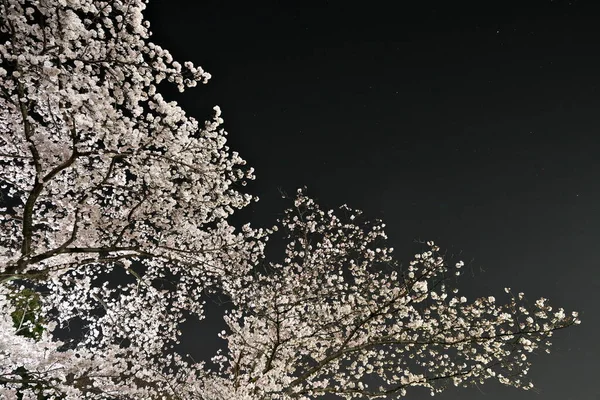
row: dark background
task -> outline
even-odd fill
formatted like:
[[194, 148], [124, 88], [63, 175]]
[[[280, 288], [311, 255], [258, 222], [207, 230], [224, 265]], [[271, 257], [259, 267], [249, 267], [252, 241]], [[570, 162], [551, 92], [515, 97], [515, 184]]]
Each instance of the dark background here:
[[[469, 272], [458, 287], [470, 298], [489, 294], [504, 300], [503, 287], [525, 292], [529, 298], [548, 297], [553, 305], [580, 312], [583, 324], [557, 333], [552, 354], [535, 356], [531, 373], [540, 393], [525, 392], [491, 383], [472, 389], [449, 389], [441, 399], [533, 400], [600, 400], [599, 372], [598, 315], [600, 216], [600, 151], [598, 110], [600, 105], [600, 5], [598, 1], [486, 1], [310, 2], [283, 1], [261, 2], [151, 0], [148, 13], [155, 42], [170, 50], [177, 60], [190, 60], [214, 74], [209, 84], [179, 95], [172, 91], [166, 93], [200, 121], [209, 118], [213, 104], [221, 106], [232, 149], [240, 152], [257, 171], [257, 180], [248, 190], [262, 199], [237, 217], [258, 226], [270, 226], [287, 205], [277, 190], [293, 193], [301, 185], [328, 209], [346, 203], [373, 218], [384, 218], [396, 253], [407, 261], [416, 248], [415, 240], [433, 240], [469, 264]], [[189, 324], [183, 350], [199, 356], [212, 353], [220, 343], [215, 333], [222, 328], [217, 309], [210, 307], [207, 324]], [[425, 398], [429, 394], [416, 390], [408, 398]]]

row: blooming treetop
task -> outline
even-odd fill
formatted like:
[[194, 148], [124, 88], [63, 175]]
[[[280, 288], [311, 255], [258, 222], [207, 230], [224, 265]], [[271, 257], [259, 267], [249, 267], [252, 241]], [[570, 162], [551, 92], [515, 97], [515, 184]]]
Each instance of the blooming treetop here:
[[[251, 201], [251, 196], [237, 191], [233, 184], [253, 178], [252, 170], [239, 169], [246, 162], [227, 148], [219, 108], [215, 106], [215, 116], [202, 127], [173, 102], [166, 102], [156, 90], [156, 85], [166, 78], [181, 90], [209, 80], [210, 75], [187, 61], [183, 66], [173, 60], [169, 52], [147, 41], [149, 24], [142, 19], [144, 1], [61, 1], [49, 0], [33, 1], [7, 0], [1, 2], [3, 42], [0, 46], [1, 111], [0, 148], [3, 193], [13, 199], [13, 206], [3, 211], [3, 228], [11, 233], [2, 236], [0, 260], [11, 274], [43, 274], [47, 276], [99, 256], [110, 261], [135, 255], [171, 265], [200, 264], [193, 255], [236, 241], [225, 221], [226, 217]], [[206, 266], [213, 261], [207, 254]], [[218, 271], [219, 262], [210, 269]]]
[[[458, 273], [462, 264], [448, 265], [433, 243], [404, 270], [398, 266], [385, 242], [384, 224], [365, 222], [358, 212], [347, 207], [325, 213], [301, 191], [280, 225], [288, 240], [285, 262], [260, 267], [268, 231], [246, 227], [237, 232], [226, 220], [235, 211], [253, 200], [237, 188], [254, 175], [237, 153], [228, 149], [218, 106], [212, 119], [200, 125], [173, 102], [166, 102], [155, 88], [165, 78], [182, 90], [208, 80], [209, 74], [192, 64], [175, 62], [169, 52], [148, 41], [150, 33], [142, 16], [143, 0], [0, 0], [0, 260], [0, 397], [8, 399], [311, 399], [330, 394], [345, 398], [400, 396], [411, 386], [424, 386], [437, 393], [449, 382], [459, 386], [492, 378], [527, 390], [528, 353], [546, 344], [553, 331], [578, 322], [576, 316], [551, 308], [543, 298], [531, 308], [524, 306], [522, 294], [512, 295], [506, 305], [498, 305], [493, 297], [468, 301], [449, 288], [448, 276]], [[202, 292], [216, 289], [229, 297], [233, 309], [225, 315], [227, 350], [215, 356], [216, 370], [173, 351], [181, 336], [180, 325], [188, 317], [203, 319]], [[77, 338], [58, 340], [65, 327], [76, 322], [83, 328]]]
[[[180, 65], [165, 49], [148, 41], [150, 24], [143, 20], [144, 0], [1, 0], [0, 7], [0, 188], [3, 199], [1, 206], [0, 265], [1, 281], [44, 283], [43, 313], [62, 326], [75, 317], [83, 320], [87, 330], [84, 343], [71, 353], [57, 352], [61, 345], [48, 337], [54, 327], [50, 323], [38, 343], [28, 348], [26, 338], [5, 336], [11, 327], [10, 312], [2, 313], [0, 348], [0, 377], [20, 367], [59, 382], [71, 381], [75, 387], [104, 387], [90, 392], [115, 393], [116, 374], [122, 385], [149, 388], [141, 384], [179, 362], [163, 359], [162, 350], [178, 341], [178, 325], [186, 314], [202, 318], [200, 296], [204, 288], [224, 280], [241, 278], [262, 252], [262, 242], [252, 239], [263, 234], [246, 227], [238, 233], [226, 222], [227, 217], [253, 200], [236, 188], [253, 177], [253, 170], [244, 168], [245, 161], [227, 147], [218, 106], [212, 119], [200, 125], [175, 103], [164, 100], [155, 87], [165, 79], [182, 90], [208, 80], [211, 75], [189, 62]], [[112, 281], [108, 278], [115, 268], [130, 274], [130, 280]], [[3, 307], [9, 307], [8, 292], [16, 287], [1, 286]], [[166, 277], [173, 278], [167, 292], [156, 283]], [[178, 365], [176, 374], [191, 374], [190, 370]]]

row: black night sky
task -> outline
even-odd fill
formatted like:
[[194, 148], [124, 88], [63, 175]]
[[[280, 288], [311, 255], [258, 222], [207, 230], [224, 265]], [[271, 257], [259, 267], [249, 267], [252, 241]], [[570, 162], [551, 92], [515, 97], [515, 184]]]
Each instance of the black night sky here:
[[[247, 188], [262, 199], [238, 217], [257, 226], [270, 226], [288, 204], [280, 198], [279, 189], [291, 193], [303, 185], [327, 209], [346, 203], [373, 218], [383, 218], [398, 256], [408, 257], [414, 252], [416, 239], [433, 240], [468, 263], [471, 269], [458, 286], [470, 298], [491, 294], [502, 300], [504, 286], [527, 293], [528, 298], [548, 297], [553, 305], [580, 311], [583, 324], [557, 333], [552, 355], [541, 354], [533, 358], [532, 377], [541, 393], [525, 392], [492, 383], [468, 390], [448, 389], [441, 399], [486, 400], [600, 400], [598, 376], [600, 289], [600, 138], [600, 4], [596, 1], [523, 0], [362, 2], [334, 1], [309, 2], [281, 1], [260, 2], [151, 0], [148, 12], [155, 42], [170, 50], [177, 60], [191, 60], [214, 75], [209, 84], [181, 94], [166, 92], [199, 121], [209, 118], [213, 104], [221, 106], [230, 145], [256, 169], [257, 181]], [[186, 349], [197, 354], [214, 352], [217, 316], [213, 309], [207, 323], [193, 328]], [[415, 391], [407, 398], [425, 398], [425, 391]]]

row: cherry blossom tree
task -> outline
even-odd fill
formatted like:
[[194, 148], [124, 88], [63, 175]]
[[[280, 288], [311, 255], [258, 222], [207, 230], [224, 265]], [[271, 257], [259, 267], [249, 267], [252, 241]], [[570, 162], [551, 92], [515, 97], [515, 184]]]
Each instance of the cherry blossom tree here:
[[[469, 301], [450, 286], [463, 264], [450, 265], [433, 243], [404, 269], [395, 260], [385, 242], [384, 224], [364, 220], [360, 213], [347, 207], [325, 212], [301, 190], [278, 226], [288, 240], [283, 263], [265, 262], [263, 252], [268, 238], [276, 229], [233, 228], [227, 218], [256, 199], [240, 190], [254, 176], [241, 157], [227, 147], [219, 109], [202, 125], [156, 91], [164, 79], [182, 90], [207, 81], [211, 75], [190, 63], [178, 64], [168, 51], [150, 42], [149, 23], [143, 19], [144, 0], [0, 0], [0, 306], [0, 397], [8, 399], [314, 399], [328, 395], [346, 398], [402, 397], [411, 386], [423, 386], [435, 393], [450, 385], [463, 386], [492, 379], [523, 389], [532, 388], [526, 377], [531, 351], [547, 347], [553, 332], [579, 322], [577, 315], [551, 308], [544, 298], [528, 306], [522, 293], [508, 292], [508, 301], [501, 305], [492, 297]], [[186, 318], [204, 318], [202, 294], [216, 290], [231, 301], [231, 310], [225, 313], [227, 349], [212, 358], [217, 368], [174, 351]], [[65, 338], [65, 330], [77, 323], [76, 337]]]

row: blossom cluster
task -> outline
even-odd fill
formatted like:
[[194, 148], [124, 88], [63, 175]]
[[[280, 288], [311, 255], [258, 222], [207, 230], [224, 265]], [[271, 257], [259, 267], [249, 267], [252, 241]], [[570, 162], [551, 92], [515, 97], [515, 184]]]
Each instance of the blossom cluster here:
[[533, 307], [528, 307], [523, 294], [514, 295], [507, 289], [509, 300], [502, 305], [492, 296], [469, 301], [451, 286], [452, 279], [461, 274], [463, 262], [448, 263], [434, 242], [427, 242], [427, 248], [403, 268], [392, 257], [393, 249], [385, 245], [384, 225], [381, 221], [369, 222], [362, 219], [359, 211], [343, 206], [337, 211], [324, 211], [301, 191], [295, 201], [295, 208], [288, 210], [280, 224], [289, 239], [283, 264], [273, 264], [234, 299], [238, 307], [226, 317], [230, 330], [224, 337], [228, 340], [230, 355], [222, 360], [228, 363], [232, 387], [251, 387], [258, 398], [287, 399], [313, 399], [328, 394], [348, 399], [404, 396], [409, 387], [423, 386], [435, 394], [452, 385], [460, 387], [495, 379], [504, 384], [526, 389], [534, 387], [526, 376], [530, 366], [529, 356], [536, 348], [548, 349], [553, 331], [578, 323], [577, 313], [567, 315], [563, 309], [554, 310], [545, 299], [538, 300]]

